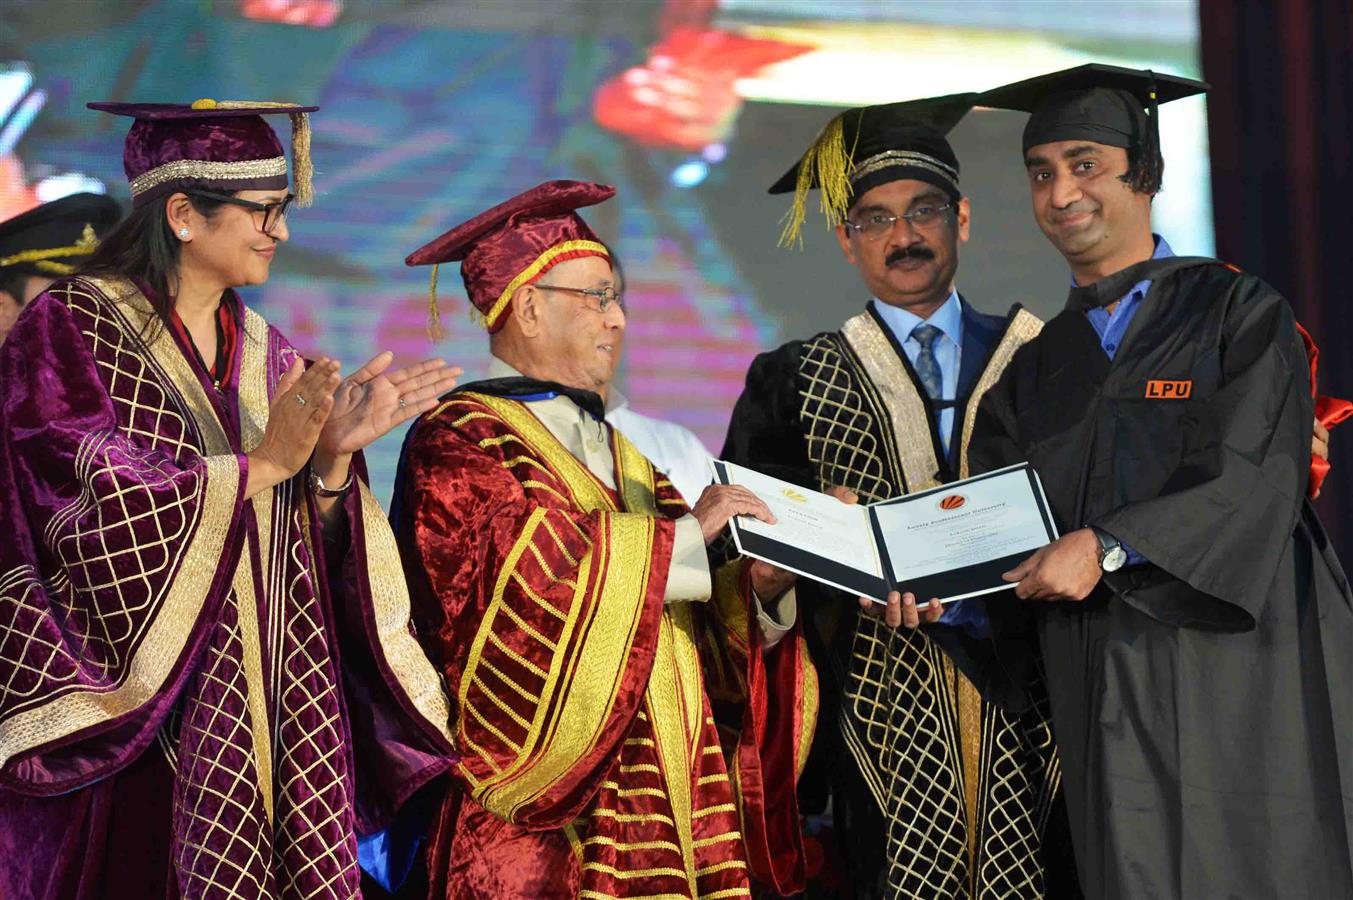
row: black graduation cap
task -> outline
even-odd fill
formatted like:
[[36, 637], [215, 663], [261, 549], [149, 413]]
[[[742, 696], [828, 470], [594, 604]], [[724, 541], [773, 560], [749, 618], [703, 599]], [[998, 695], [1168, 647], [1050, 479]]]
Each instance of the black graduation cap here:
[[1160, 161], [1157, 105], [1209, 91], [1208, 83], [1171, 75], [1102, 64], [1087, 64], [988, 90], [977, 97], [974, 105], [1027, 112], [1031, 114], [1023, 133], [1023, 152], [1040, 144], [1069, 140], [1084, 140], [1127, 149], [1132, 159], [1140, 158], [1158, 174]]
[[796, 242], [804, 219], [807, 193], [814, 189], [822, 190], [821, 208], [832, 228], [844, 219], [853, 198], [893, 180], [912, 179], [936, 185], [954, 200], [959, 198], [959, 163], [945, 135], [970, 111], [978, 94], [972, 92], [848, 109], [834, 117], [820, 132], [798, 162], [769, 188], [770, 194], [796, 193], [781, 239], [781, 245]]
[[0, 270], [20, 272], [30, 276], [57, 277], [72, 273], [98, 245], [98, 239], [120, 220], [122, 213], [120, 205], [108, 196], [90, 193], [78, 193], [38, 206], [0, 224]]

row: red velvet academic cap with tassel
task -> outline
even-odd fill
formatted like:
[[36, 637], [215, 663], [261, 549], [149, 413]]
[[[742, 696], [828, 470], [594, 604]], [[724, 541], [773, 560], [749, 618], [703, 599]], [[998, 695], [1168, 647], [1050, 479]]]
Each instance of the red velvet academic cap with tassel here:
[[559, 180], [543, 183], [494, 207], [457, 226], [410, 254], [405, 260], [408, 266], [433, 265], [430, 330], [437, 336], [441, 326], [435, 293], [437, 264], [460, 261], [462, 278], [470, 300], [490, 333], [502, 328], [513, 293], [521, 286], [535, 282], [552, 267], [567, 260], [590, 255], [610, 260], [609, 252], [575, 210], [603, 202], [615, 194], [614, 187], [581, 181]]

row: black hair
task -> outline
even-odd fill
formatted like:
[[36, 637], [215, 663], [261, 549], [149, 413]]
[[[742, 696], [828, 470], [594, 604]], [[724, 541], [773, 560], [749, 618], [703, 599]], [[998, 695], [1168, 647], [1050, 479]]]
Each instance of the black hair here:
[[[150, 289], [149, 300], [162, 323], [168, 324], [173, 307], [173, 288], [181, 252], [181, 244], [172, 233], [163, 199], [157, 199], [136, 208], [106, 235], [102, 237], [99, 246], [80, 268], [78, 274], [96, 276], [129, 278], [141, 281]], [[225, 201], [187, 193], [187, 197], [194, 209], [208, 220], [213, 218]]]
[[1162, 188], [1164, 162], [1160, 147], [1158, 117], [1159, 113], [1153, 85], [1151, 99], [1145, 112], [1145, 125], [1143, 137], [1128, 148], [1128, 171], [1119, 179], [1130, 186], [1131, 191], [1155, 196]]
[[16, 270], [8, 268], [0, 269], [0, 292], [8, 293], [20, 308], [24, 307], [25, 292], [28, 280], [31, 276], [26, 272]]
[[1130, 187], [1133, 192], [1152, 195], [1159, 193], [1162, 188], [1163, 174], [1163, 162], [1159, 150], [1139, 146], [1128, 150], [1128, 170], [1118, 178]]

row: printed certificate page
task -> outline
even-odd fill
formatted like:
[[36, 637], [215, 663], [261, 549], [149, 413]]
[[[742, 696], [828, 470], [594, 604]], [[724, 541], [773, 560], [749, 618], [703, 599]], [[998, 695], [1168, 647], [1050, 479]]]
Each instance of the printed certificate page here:
[[999, 576], [1057, 536], [1037, 474], [1025, 463], [1002, 470], [872, 506], [891, 577], [900, 590], [916, 592], [918, 603], [937, 596], [941, 601], [962, 599], [1012, 586]]
[[765, 502], [777, 520], [773, 526], [748, 516], [736, 516], [732, 523], [734, 539], [740, 552], [833, 586], [880, 599], [886, 596], [886, 586], [867, 507], [842, 503], [837, 499], [725, 461], [713, 462], [718, 482], [745, 486]]

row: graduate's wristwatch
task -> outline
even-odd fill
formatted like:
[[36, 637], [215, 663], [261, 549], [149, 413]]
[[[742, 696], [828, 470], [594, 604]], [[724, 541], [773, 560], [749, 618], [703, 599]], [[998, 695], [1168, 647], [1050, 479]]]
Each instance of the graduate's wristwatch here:
[[1099, 564], [1102, 571], [1106, 573], [1116, 572], [1126, 564], [1128, 558], [1127, 553], [1120, 542], [1114, 537], [1101, 529], [1091, 526], [1092, 530], [1100, 543], [1100, 557]]

